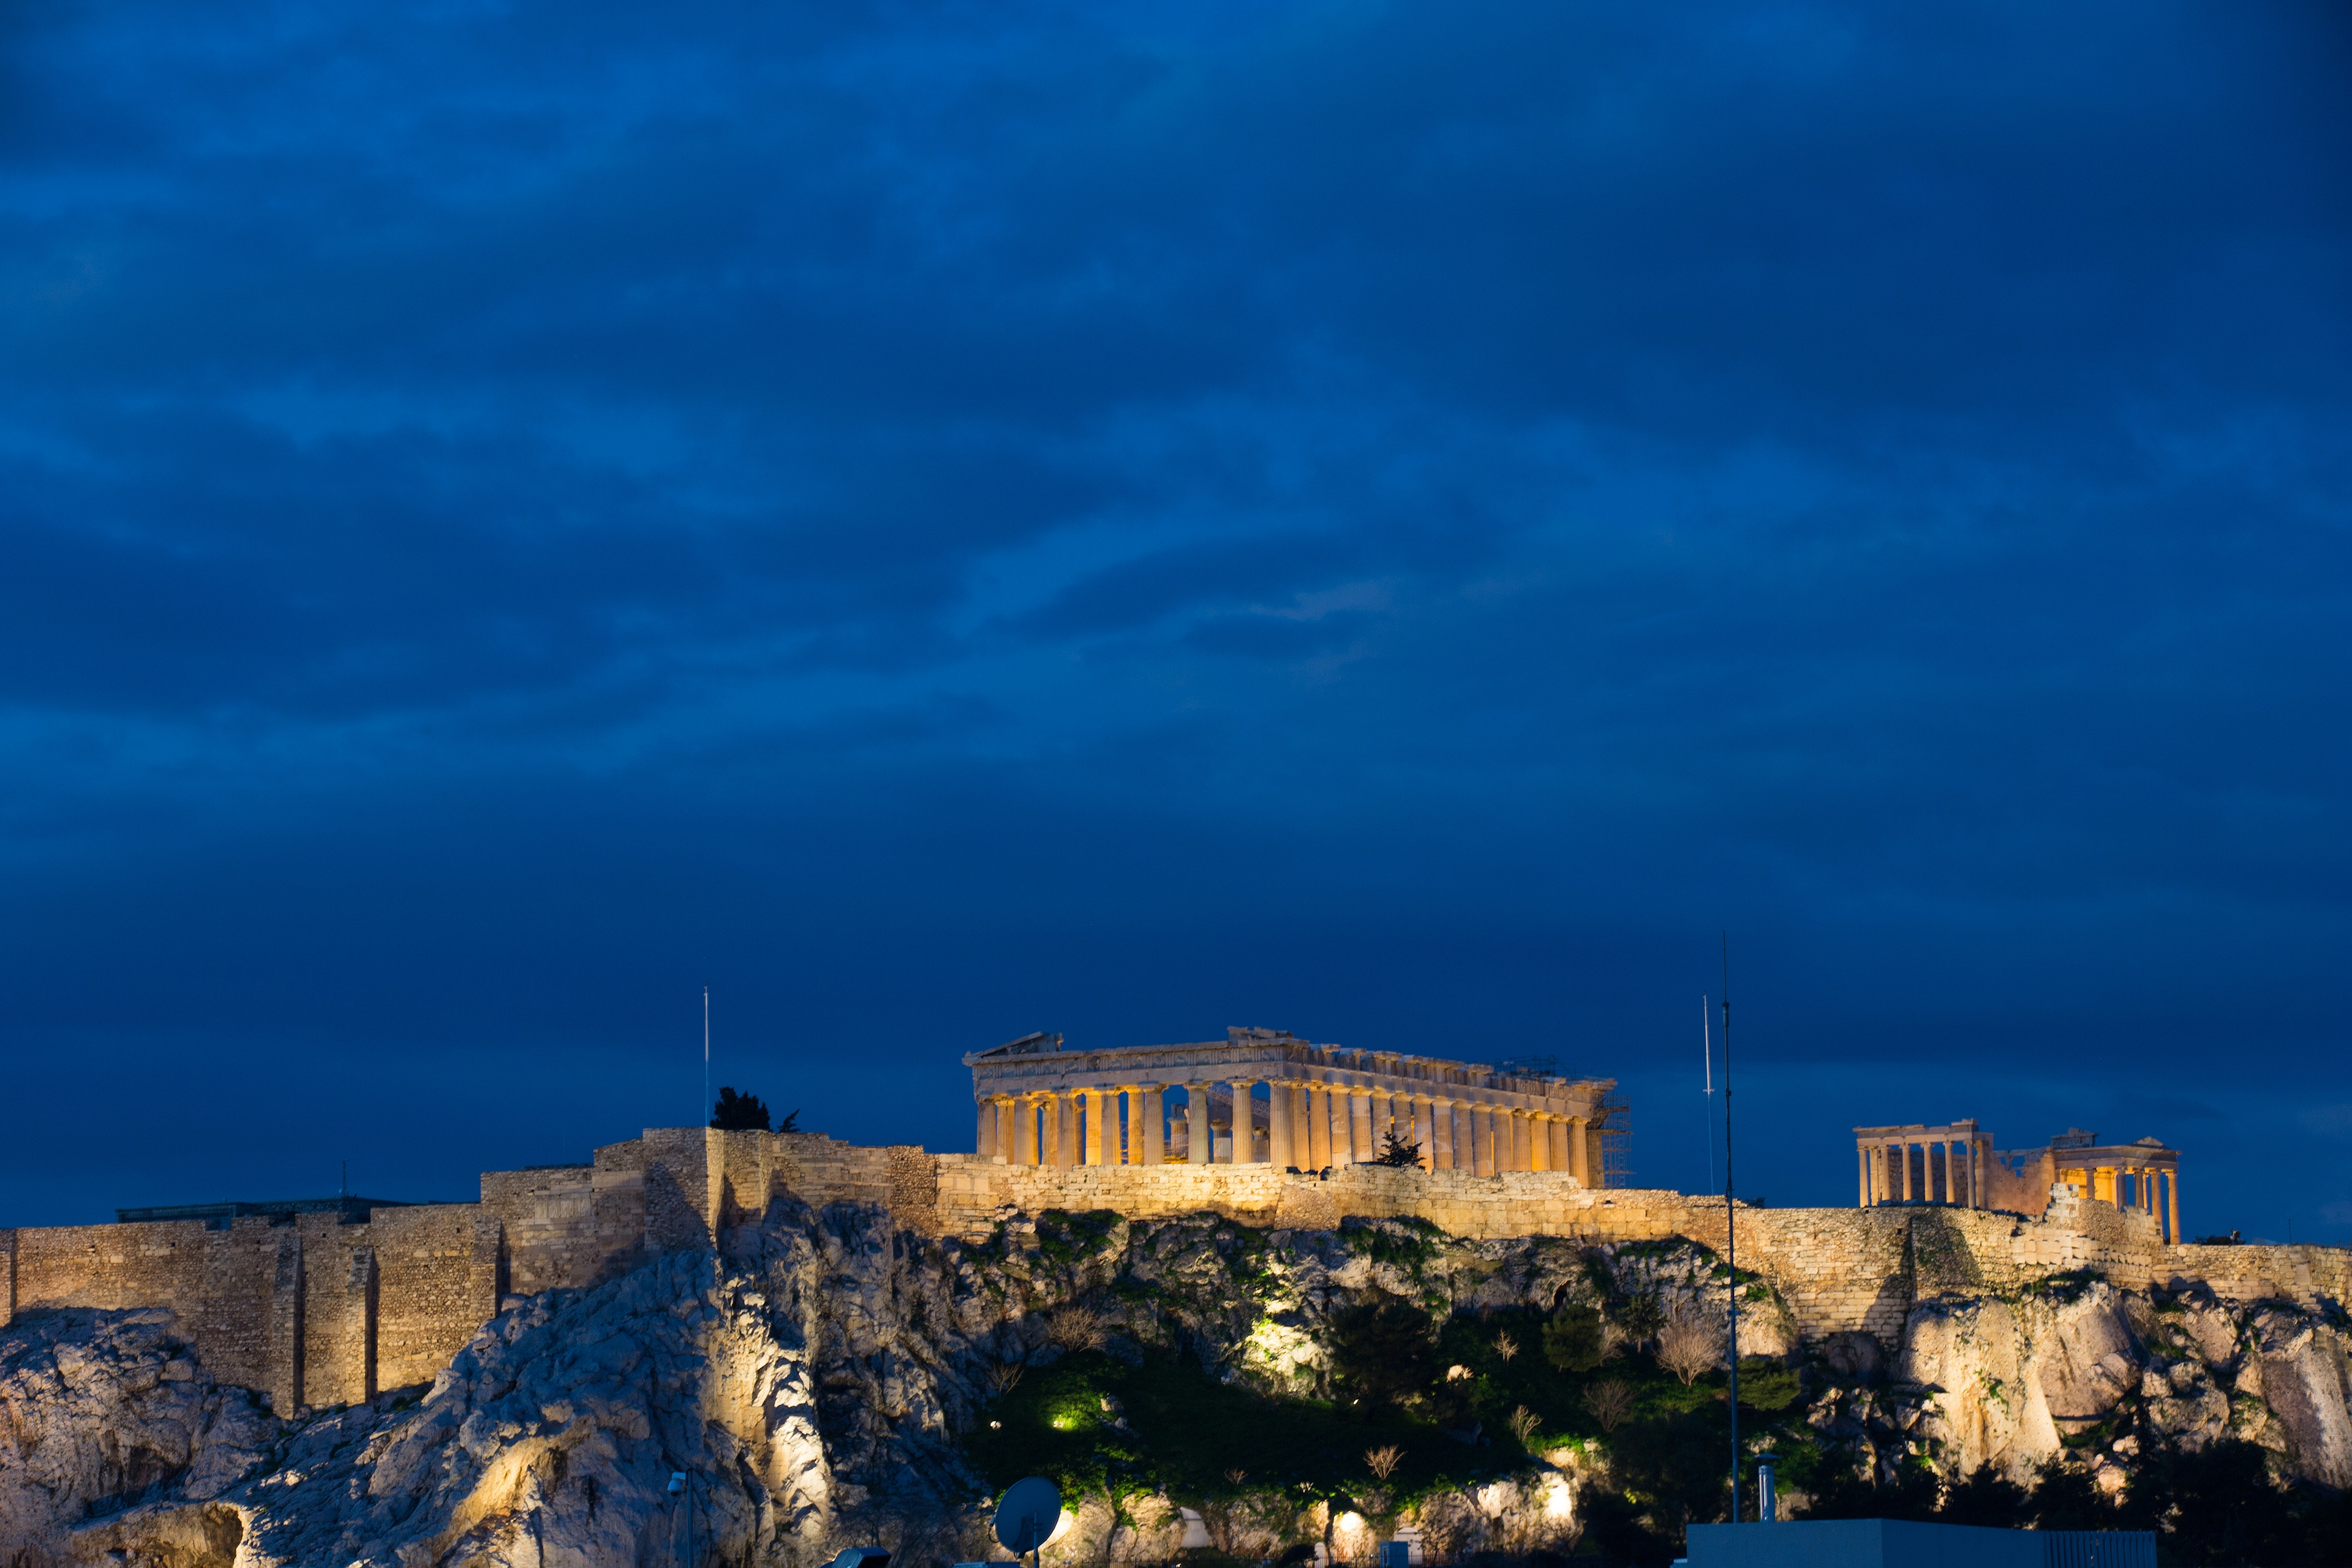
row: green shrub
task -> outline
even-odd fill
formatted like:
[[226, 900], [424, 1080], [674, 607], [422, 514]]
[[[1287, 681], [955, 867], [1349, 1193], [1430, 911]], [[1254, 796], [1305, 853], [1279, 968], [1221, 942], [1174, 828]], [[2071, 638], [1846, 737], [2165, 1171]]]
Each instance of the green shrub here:
[[1587, 1306], [1572, 1305], [1558, 1310], [1545, 1325], [1541, 1334], [1543, 1354], [1553, 1366], [1564, 1372], [1585, 1373], [1601, 1366], [1608, 1349], [1603, 1321], [1598, 1310]]

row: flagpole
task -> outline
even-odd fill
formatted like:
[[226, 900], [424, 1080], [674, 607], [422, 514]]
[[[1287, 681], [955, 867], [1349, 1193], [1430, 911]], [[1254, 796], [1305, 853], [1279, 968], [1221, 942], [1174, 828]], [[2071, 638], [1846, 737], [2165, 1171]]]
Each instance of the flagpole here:
[[1738, 1311], [1740, 1289], [1736, 1260], [1736, 1220], [1732, 1161], [1730, 1016], [1727, 991], [1727, 931], [1722, 937], [1723, 993], [1722, 1006], [1726, 1027], [1726, 1160], [1724, 1183], [1727, 1225], [1727, 1254], [1730, 1275], [1729, 1301], [1728, 1385], [1731, 1438], [1731, 1523], [1741, 1522], [1740, 1494], [1740, 1454], [1738, 1415]]

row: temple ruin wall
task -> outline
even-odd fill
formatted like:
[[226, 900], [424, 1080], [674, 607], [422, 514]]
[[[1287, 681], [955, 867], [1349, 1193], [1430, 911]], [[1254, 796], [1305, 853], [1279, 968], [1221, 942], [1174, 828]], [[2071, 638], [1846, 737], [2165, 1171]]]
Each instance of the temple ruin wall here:
[[[668, 1249], [709, 1247], [777, 1198], [885, 1206], [901, 1226], [925, 1235], [984, 1237], [1011, 1215], [1105, 1210], [1144, 1221], [1211, 1212], [1255, 1227], [1329, 1228], [1346, 1218], [1415, 1218], [1474, 1241], [1549, 1236], [1591, 1243], [1688, 1238], [1721, 1252], [1727, 1237], [1723, 1202], [1664, 1191], [1589, 1188], [1565, 1171], [1475, 1173], [1344, 1166], [1320, 1178], [1262, 1164], [1021, 1166], [983, 1156], [849, 1145], [818, 1135], [656, 1128], [574, 1165], [483, 1173], [479, 1203], [376, 1208], [363, 1224], [324, 1214], [0, 1230], [0, 1326], [20, 1313], [63, 1308], [170, 1309], [218, 1378], [264, 1392], [278, 1410], [350, 1402], [430, 1379], [511, 1296], [596, 1284]], [[2352, 1303], [2352, 1250], [2320, 1247], [2167, 1246], [2153, 1217], [2059, 1187], [2040, 1215], [1942, 1206], [1737, 1210], [1739, 1264], [1769, 1282], [1805, 1337], [1859, 1329], [1893, 1340], [1915, 1303], [1938, 1296], [2021, 1291], [2053, 1275], [2087, 1269], [2133, 1288], [2206, 1285], [2228, 1300]]]

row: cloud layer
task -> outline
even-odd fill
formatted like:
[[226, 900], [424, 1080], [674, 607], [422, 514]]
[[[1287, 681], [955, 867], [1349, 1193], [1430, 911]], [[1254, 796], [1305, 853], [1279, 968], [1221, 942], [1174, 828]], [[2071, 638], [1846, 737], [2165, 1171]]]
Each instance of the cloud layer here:
[[[846, 1137], [969, 1138], [958, 1052], [1043, 1026], [1120, 1044], [1268, 1023], [1350, 1043], [1479, 1056], [1551, 1051], [1633, 1087], [1644, 1180], [1701, 1183], [1690, 1023], [1728, 926], [1769, 1197], [1842, 1200], [1853, 1123], [1978, 1115], [2019, 1144], [2073, 1121], [2189, 1148], [2193, 1226], [2352, 1236], [2340, 1175], [2352, 1100], [2334, 993], [2347, 951], [2352, 137], [2337, 97], [2352, 46], [2330, 8], [1722, 5], [1652, 15], [1570, 6], [735, 6], [19, 8], [0, 70], [0, 1022], [32, 1088], [63, 1105], [124, 1093], [158, 1153], [130, 1167], [82, 1147], [68, 1118], [0, 1153], [12, 1220], [323, 1183], [335, 1158], [417, 1192], [685, 1118], [699, 1092], [698, 987], [719, 993], [722, 1071]], [[190, 1154], [191, 1126], [273, 1131]]]

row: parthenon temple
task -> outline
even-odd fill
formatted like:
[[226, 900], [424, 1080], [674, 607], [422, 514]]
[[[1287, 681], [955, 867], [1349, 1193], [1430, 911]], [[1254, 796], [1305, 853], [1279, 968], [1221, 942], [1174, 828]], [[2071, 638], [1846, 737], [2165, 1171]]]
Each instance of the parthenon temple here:
[[[1076, 1051], [1065, 1048], [1060, 1035], [1038, 1033], [963, 1058], [973, 1073], [980, 1155], [1017, 1164], [1051, 1166], [1262, 1163], [1304, 1171], [1374, 1162], [1391, 1135], [1418, 1146], [1427, 1167], [1475, 1172], [1564, 1171], [1590, 1186], [1602, 1186], [1601, 1125], [1613, 1079], [1580, 1079], [1429, 1057], [1315, 1045], [1280, 1029], [1231, 1028], [1223, 1041]], [[1181, 1088], [1182, 1106], [1171, 1104], [1169, 1090]]]
[[2150, 1136], [2127, 1144], [2103, 1145], [2095, 1133], [2072, 1128], [2035, 1150], [1995, 1151], [1972, 1118], [1940, 1126], [1916, 1125], [1854, 1128], [1859, 1167], [1859, 1202], [1863, 1206], [1903, 1203], [1927, 1203], [2009, 1211], [2037, 1217], [2046, 1210], [2053, 1184], [2073, 1184], [2081, 1196], [2138, 1211], [2158, 1220], [2165, 1241], [2179, 1242], [2178, 1177], [2179, 1152]]

